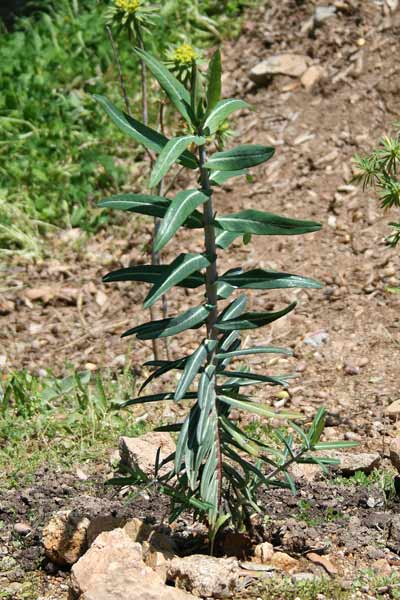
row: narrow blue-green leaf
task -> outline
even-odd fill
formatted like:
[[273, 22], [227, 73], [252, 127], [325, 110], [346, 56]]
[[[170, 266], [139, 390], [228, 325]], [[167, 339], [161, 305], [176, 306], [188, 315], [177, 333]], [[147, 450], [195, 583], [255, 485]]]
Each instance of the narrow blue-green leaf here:
[[[167, 400], [173, 400], [174, 396], [174, 392], [166, 392], [164, 393], [154, 394], [135, 398], [128, 400], [118, 405], [118, 408], [125, 408], [129, 406], [134, 405], [145, 403], [156, 402]], [[181, 399], [193, 399], [197, 397], [196, 393], [189, 392]]]
[[255, 166], [267, 161], [273, 156], [275, 149], [271, 147], [261, 146], [263, 145], [244, 144], [227, 151], [217, 152], [210, 156], [205, 166], [210, 170], [233, 171], [240, 170]]
[[227, 171], [214, 171], [211, 173], [210, 180], [211, 185], [222, 185], [230, 178], [249, 174], [247, 169], [241, 169], [243, 170]]
[[146, 340], [147, 339], [155, 339], [161, 337], [166, 337], [174, 335], [191, 328], [196, 328], [205, 322], [209, 313], [209, 308], [202, 305], [190, 309], [175, 317], [149, 322], [135, 327], [122, 334], [122, 338], [135, 334], [138, 339]]
[[221, 395], [219, 394], [217, 399], [235, 408], [246, 411], [263, 416], [268, 417], [296, 418], [299, 416], [298, 415], [287, 411], [277, 412], [269, 408], [259, 404], [249, 401], [245, 401], [236, 399], [226, 395]]
[[[134, 212], [150, 216], [164, 218], [171, 204], [170, 199], [153, 196], [140, 195], [128, 193], [128, 194], [115, 195], [103, 200], [98, 203], [98, 207]], [[188, 216], [183, 225], [188, 228], [203, 228], [203, 219], [202, 214], [195, 210]], [[235, 235], [228, 232], [227, 235]]]
[[220, 51], [218, 48], [213, 55], [209, 63], [207, 75], [208, 82], [207, 91], [207, 113], [213, 110], [216, 105], [220, 99], [221, 95], [222, 83], [221, 78], [222, 78], [221, 55]]
[[216, 237], [216, 246], [221, 249], [225, 249], [234, 241], [239, 237], [240, 237], [240, 234], [227, 231], [218, 231]]
[[229, 378], [236, 378], [240, 379], [242, 378], [246, 380], [264, 382], [272, 383], [276, 384], [281, 382], [286, 383], [283, 377], [269, 376], [258, 374], [253, 373], [246, 371], [228, 371], [224, 370], [221, 374], [221, 376]]
[[157, 432], [166, 432], [171, 433], [176, 432], [180, 432], [182, 428], [183, 424], [184, 423], [173, 423], [175, 424], [171, 424], [157, 427], [152, 430], [152, 431]]
[[262, 269], [255, 269], [245, 272], [227, 272], [218, 279], [219, 282], [224, 282], [238, 288], [255, 289], [271, 289], [294, 288], [309, 288], [318, 289], [322, 287], [320, 283], [314, 279], [292, 274], [269, 271]]
[[236, 287], [226, 283], [217, 281], [217, 295], [218, 299], [224, 300], [228, 299], [231, 295], [236, 289]]
[[190, 94], [186, 89], [166, 67], [147, 52], [138, 48], [135, 48], [135, 52], [146, 64], [162, 88], [166, 93], [175, 107], [180, 113], [190, 126], [193, 124], [193, 116], [190, 107]]
[[[157, 285], [161, 285], [162, 283], [169, 274], [169, 265], [139, 265], [116, 270], [105, 275], [102, 279], [104, 283], [130, 281], [138, 281]], [[179, 287], [194, 289], [204, 284], [204, 276], [200, 273], [194, 273], [175, 285]]]
[[156, 252], [161, 251], [174, 235], [179, 228], [194, 211], [200, 205], [207, 201], [207, 196], [198, 190], [193, 189], [180, 192], [177, 195], [172, 201], [162, 222], [158, 231], [154, 244], [154, 248]]
[[[103, 96], [98, 95], [94, 95], [94, 97], [114, 123], [119, 129], [147, 148], [159, 154], [168, 142], [168, 138], [158, 132], [143, 124], [116, 108], [108, 99]], [[181, 157], [180, 161], [184, 166], [195, 170], [198, 166], [196, 157], [187, 150]]]
[[360, 446], [358, 442], [345, 441], [333, 441], [329, 442], [320, 442], [313, 445], [313, 450], [323, 450], [340, 449], [352, 448]]
[[187, 358], [183, 358], [175, 361], [165, 361], [165, 364], [156, 369], [153, 373], [150, 374], [141, 386], [138, 393], [141, 393], [146, 386], [152, 381], [157, 378], [170, 371], [175, 369], [179, 369], [184, 367]]
[[235, 111], [243, 109], [251, 109], [250, 105], [245, 101], [238, 99], [226, 99], [218, 102], [215, 107], [208, 116], [203, 126], [203, 130], [212, 136], [218, 129], [221, 124]]
[[182, 376], [178, 383], [175, 393], [174, 399], [178, 401], [183, 397], [195, 378], [201, 367], [206, 360], [209, 353], [212, 352], [216, 345], [216, 341], [206, 339], [202, 341], [200, 345], [192, 355], [187, 360]]
[[280, 311], [272, 312], [251, 312], [242, 314], [240, 317], [231, 319], [227, 321], [218, 321], [215, 326], [218, 329], [222, 331], [238, 330], [259, 328], [268, 324], [284, 316], [293, 310], [296, 305], [296, 301]]
[[249, 355], [258, 354], [270, 353], [275, 354], [281, 354], [289, 356], [293, 356], [293, 351], [289, 349], [277, 347], [267, 346], [260, 346], [246, 349], [234, 350], [236, 351], [218, 353], [216, 356], [217, 359], [221, 359], [232, 358]]
[[144, 302], [144, 307], [149, 308], [172, 287], [181, 283], [195, 273], [205, 268], [210, 264], [207, 258], [200, 254], [181, 254], [169, 265], [168, 265], [162, 278], [153, 286]]
[[288, 218], [262, 211], [251, 209], [247, 209], [233, 214], [220, 216], [215, 219], [216, 225], [227, 231], [243, 234], [247, 233], [259, 235], [296, 235], [314, 232], [321, 229], [321, 224], [311, 221], [304, 221]]
[[153, 168], [149, 184], [150, 188], [154, 188], [168, 172], [170, 168], [179, 158], [186, 149], [193, 143], [199, 145], [205, 143], [205, 138], [191, 135], [186, 135], [169, 140], [168, 142], [160, 153]]
[[184, 454], [187, 443], [188, 438], [189, 428], [190, 419], [192, 412], [196, 407], [193, 407], [185, 419], [180, 432], [177, 442], [176, 446], [175, 459], [175, 473], [177, 474], [180, 472]]
[[326, 414], [326, 409], [322, 406], [317, 412], [315, 416], [312, 424], [308, 433], [309, 446], [312, 446], [319, 441], [325, 426]]
[[201, 375], [198, 390], [198, 402], [200, 411], [200, 415], [196, 431], [197, 440], [199, 444], [202, 444], [205, 438], [207, 431], [207, 427], [213, 411], [215, 412], [216, 397], [215, 388], [215, 372], [216, 370], [214, 365], [208, 365]]
[[241, 448], [247, 452], [247, 453], [257, 457], [260, 455], [260, 449], [257, 443], [249, 439], [246, 434], [234, 425], [234, 423], [224, 416], [220, 415], [219, 420], [223, 428], [236, 443]]
[[247, 304], [248, 299], [246, 295], [242, 294], [228, 305], [218, 316], [218, 322], [222, 322], [229, 321], [233, 319], [237, 318], [243, 314]]

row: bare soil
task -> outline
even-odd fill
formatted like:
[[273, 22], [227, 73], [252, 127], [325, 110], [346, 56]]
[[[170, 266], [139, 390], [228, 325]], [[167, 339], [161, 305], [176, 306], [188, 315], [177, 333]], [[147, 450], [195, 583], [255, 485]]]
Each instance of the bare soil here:
[[[225, 94], [244, 97], [257, 111], [242, 113], [237, 123], [238, 138], [242, 143], [255, 142], [276, 146], [276, 155], [268, 164], [253, 170], [254, 183], [249, 186], [244, 179], [232, 182], [216, 194], [216, 206], [219, 213], [253, 207], [288, 216], [320, 221], [323, 225], [321, 233], [291, 238], [253, 238], [251, 244], [234, 243], [223, 266], [262, 267], [302, 274], [318, 279], [326, 286], [320, 291], [293, 291], [251, 295], [251, 309], [277, 309], [294, 299], [298, 302], [297, 311], [247, 339], [293, 347], [294, 359], [255, 360], [253, 368], [271, 372], [298, 371], [286, 407], [295, 408], [310, 418], [321, 404], [329, 410], [327, 438], [359, 439], [361, 451], [378, 451], [383, 459], [383, 468], [388, 467], [388, 443], [399, 434], [399, 424], [384, 417], [385, 407], [400, 397], [398, 358], [400, 339], [400, 297], [386, 290], [399, 282], [400, 255], [385, 244], [390, 218], [382, 212], [373, 196], [351, 185], [353, 155], [366, 153], [400, 116], [399, 95], [400, 77], [399, 52], [400, 12], [392, 15], [381, 2], [370, 0], [336, 1], [337, 13], [311, 32], [305, 26], [319, 1], [271, 1], [268, 8], [249, 14], [241, 38], [224, 46]], [[151, 357], [151, 343], [120, 339], [121, 332], [146, 320], [141, 304], [146, 292], [143, 285], [102, 285], [100, 276], [115, 268], [149, 260], [146, 252], [151, 233], [151, 222], [124, 217], [119, 223], [89, 239], [74, 230], [50, 238], [48, 257], [34, 263], [11, 258], [1, 272], [0, 341], [7, 368], [26, 368], [36, 372], [51, 366], [55, 373], [64, 373], [67, 363], [90, 369], [122, 368], [126, 354], [141, 379], [141, 363]], [[344, 576], [384, 556], [393, 562], [400, 557], [400, 548], [389, 544], [391, 522], [399, 504], [388, 505], [378, 488], [331, 487], [327, 480], [301, 485], [301, 494], [312, 506], [303, 533], [303, 546], [329, 544]], [[276, 75], [267, 86], [257, 87], [249, 80], [249, 70], [263, 59], [280, 52], [300, 53], [323, 67], [326, 75], [311, 91], [306, 91], [297, 79]], [[299, 500], [284, 492], [274, 492], [268, 499], [268, 509], [275, 526], [264, 533], [288, 551], [303, 552], [284, 543], [279, 527], [299, 526]], [[72, 482], [70, 493], [39, 493], [42, 477], [39, 473], [29, 511], [39, 529], [48, 513], [68, 504], [82, 489]], [[170, 342], [171, 356], [178, 357], [196, 345], [196, 335], [188, 335]], [[179, 290], [168, 296], [169, 310], [172, 314], [195, 302]], [[202, 241], [192, 230], [179, 236], [179, 250], [201, 250]], [[23, 506], [23, 497], [0, 498], [0, 516], [3, 520], [3, 503], [15, 503], [17, 515]], [[323, 331], [326, 342], [317, 347], [304, 343], [306, 339]], [[170, 243], [163, 258], [168, 263], [175, 255], [177, 243]], [[336, 502], [331, 507], [332, 521], [326, 518], [327, 498]], [[264, 402], [275, 402], [273, 390], [262, 395]], [[167, 407], [163, 415], [175, 418], [174, 407]], [[178, 179], [177, 187], [189, 183]], [[376, 502], [367, 500], [376, 493]]]

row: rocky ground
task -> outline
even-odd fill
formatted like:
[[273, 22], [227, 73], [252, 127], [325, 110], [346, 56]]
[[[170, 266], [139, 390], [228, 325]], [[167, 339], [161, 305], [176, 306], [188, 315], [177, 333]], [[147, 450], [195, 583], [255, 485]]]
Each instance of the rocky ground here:
[[[297, 376], [285, 405], [311, 417], [321, 404], [329, 410], [326, 438], [359, 440], [361, 452], [377, 452], [382, 460], [374, 481], [332, 484], [329, 480], [302, 480], [300, 499], [281, 491], [268, 496], [264, 538], [296, 558], [311, 550], [325, 548], [343, 579], [350, 580], [362, 569], [383, 560], [378, 569], [395, 570], [400, 550], [398, 504], [385, 472], [390, 469], [389, 449], [399, 432], [399, 375], [397, 355], [400, 342], [400, 298], [386, 289], [398, 283], [399, 255], [385, 245], [389, 219], [370, 196], [352, 184], [354, 154], [367, 152], [399, 116], [399, 51], [400, 15], [395, 3], [376, 0], [318, 1], [269, 1], [267, 8], [248, 15], [241, 38], [224, 46], [224, 94], [244, 97], [257, 111], [241, 113], [237, 126], [238, 140], [275, 145], [275, 159], [254, 171], [253, 185], [237, 180], [217, 194], [217, 211], [223, 213], [251, 206], [293, 217], [317, 220], [323, 224], [323, 232], [299, 238], [258, 238], [249, 245], [234, 244], [228, 254], [228, 266], [263, 267], [308, 275], [325, 283], [323, 290], [257, 294], [252, 299], [252, 308], [274, 309], [296, 298], [297, 311], [251, 338], [292, 347], [295, 359], [257, 360], [253, 367], [272, 372], [297, 370]], [[12, 257], [1, 270], [0, 323], [0, 365], [5, 368], [25, 368], [37, 372], [51, 364], [56, 373], [63, 373], [66, 362], [93, 370], [108, 366], [121, 370], [127, 354], [140, 378], [144, 375], [139, 365], [151, 356], [151, 346], [146, 342], [120, 340], [120, 332], [145, 320], [138, 308], [146, 292], [141, 287], [124, 285], [102, 286], [100, 275], [131, 261], [144, 262], [152, 224], [143, 220], [116, 225], [89, 239], [75, 229], [50, 238], [47, 259], [28, 263]], [[30, 490], [11, 491], [0, 498], [0, 518], [4, 524], [0, 534], [1, 569], [19, 597], [18, 585], [41, 563], [40, 531], [49, 513], [79, 501], [81, 494], [111, 498], [100, 483], [110, 468], [102, 466], [92, 482], [79, 482], [72, 474], [40, 472]], [[132, 515], [158, 518], [160, 499], [151, 498], [129, 506]], [[172, 357], [194, 347], [196, 340], [188, 336], [170, 343]], [[188, 251], [200, 249], [202, 241], [191, 234], [182, 234], [178, 243]], [[171, 313], [193, 301], [179, 291], [168, 298]], [[64, 585], [64, 571], [47, 579], [46, 586]], [[28, 522], [33, 529], [24, 535], [11, 528], [19, 521]], [[174, 420], [177, 415], [168, 407], [153, 415]], [[172, 260], [176, 245], [169, 244], [163, 260]], [[262, 401], [276, 402], [272, 391]], [[11, 546], [15, 549], [15, 559], [8, 554]]]

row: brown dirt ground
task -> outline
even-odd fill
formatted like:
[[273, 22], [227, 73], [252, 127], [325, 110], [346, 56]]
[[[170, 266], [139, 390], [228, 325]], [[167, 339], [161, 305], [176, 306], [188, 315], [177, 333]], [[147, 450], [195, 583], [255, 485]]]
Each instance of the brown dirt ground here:
[[[234, 243], [223, 266], [263, 267], [303, 274], [320, 280], [326, 286], [320, 291], [294, 291], [251, 295], [251, 308], [273, 309], [295, 299], [299, 303], [296, 312], [251, 336], [249, 340], [293, 347], [296, 359], [254, 360], [253, 368], [277, 372], [298, 371], [299, 378], [291, 386], [288, 406], [311, 416], [321, 404], [329, 409], [328, 437], [359, 439], [362, 450], [375, 450], [387, 459], [388, 442], [400, 432], [397, 423], [390, 422], [382, 415], [386, 406], [400, 397], [398, 359], [400, 339], [400, 296], [388, 293], [386, 288], [398, 282], [400, 255], [385, 245], [389, 219], [369, 195], [350, 185], [353, 155], [367, 152], [400, 116], [399, 96], [400, 66], [395, 58], [399, 50], [400, 14], [391, 15], [377, 2], [370, 0], [337, 2], [337, 15], [327, 20], [311, 35], [301, 29], [319, 3], [308, 0], [271, 1], [268, 9], [249, 14], [241, 38], [224, 46], [225, 94], [242, 96], [257, 109], [255, 113], [244, 112], [236, 122], [239, 142], [255, 142], [276, 145], [275, 159], [254, 171], [254, 183], [250, 186], [241, 179], [217, 193], [216, 206], [219, 213], [253, 207], [293, 217], [317, 220], [323, 224], [322, 233], [290, 238], [254, 238], [250, 246]], [[109, 366], [119, 369], [127, 352], [139, 374], [141, 363], [152, 356], [149, 342], [120, 340], [120, 332], [147, 319], [139, 307], [146, 293], [144, 287], [125, 285], [102, 286], [101, 274], [132, 262], [143, 262], [151, 231], [150, 221], [129, 219], [89, 239], [73, 230], [49, 239], [49, 251], [45, 259], [34, 263], [12, 258], [0, 274], [0, 342], [7, 368], [47, 369], [50, 364], [56, 373], [63, 373], [66, 363], [94, 369]], [[303, 54], [324, 68], [326, 76], [310, 93], [304, 90], [297, 79], [276, 75], [267, 86], [257, 88], [249, 81], [248, 72], [260, 60], [283, 50]], [[358, 555], [352, 567], [369, 556], [361, 548], [376, 545], [373, 531], [383, 529], [374, 525], [364, 530], [368, 543], [351, 550], [346, 556]], [[171, 355], [178, 357], [196, 344], [196, 334], [170, 341]], [[192, 232], [179, 235], [179, 248], [186, 251], [200, 250], [202, 240]], [[180, 289], [169, 296], [169, 309], [172, 314], [193, 302]], [[305, 338], [323, 330], [328, 341], [316, 349], [304, 343]], [[328, 490], [310, 486], [304, 493], [317, 506]], [[348, 499], [353, 516], [363, 520], [363, 503], [356, 497]], [[330, 538], [337, 537], [338, 520], [322, 532]], [[177, 245], [171, 242], [163, 257], [166, 262], [173, 259]], [[268, 392], [263, 401], [274, 401], [273, 392]]]

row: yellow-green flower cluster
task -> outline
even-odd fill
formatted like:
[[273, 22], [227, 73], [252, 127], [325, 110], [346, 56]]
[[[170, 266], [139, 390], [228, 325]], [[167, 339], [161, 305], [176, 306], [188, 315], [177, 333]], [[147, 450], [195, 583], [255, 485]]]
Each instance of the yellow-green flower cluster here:
[[187, 65], [191, 64], [193, 60], [197, 59], [197, 54], [193, 47], [187, 43], [183, 43], [183, 44], [177, 47], [174, 52], [173, 56], [173, 60], [176, 64], [181, 65]]
[[125, 13], [129, 13], [132, 14], [136, 12], [140, 6], [140, 0], [115, 0], [115, 4], [117, 8], [125, 12]]

